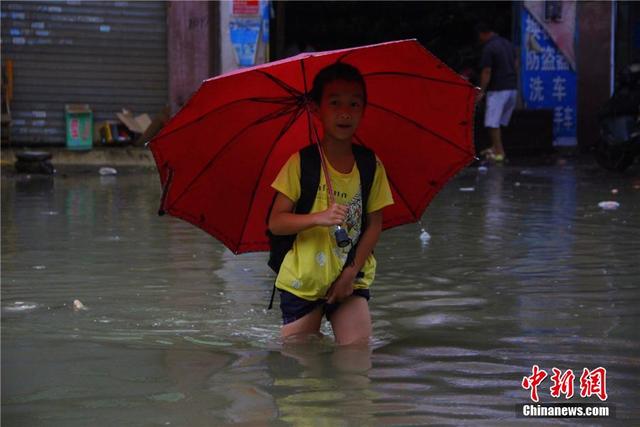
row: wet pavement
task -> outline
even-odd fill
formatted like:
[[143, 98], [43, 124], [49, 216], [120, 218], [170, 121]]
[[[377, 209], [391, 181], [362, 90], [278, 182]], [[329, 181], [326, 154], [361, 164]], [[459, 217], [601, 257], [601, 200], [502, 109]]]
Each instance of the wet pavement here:
[[[370, 349], [336, 348], [329, 338], [286, 347], [279, 342], [279, 310], [266, 311], [272, 280], [265, 254], [233, 255], [205, 233], [179, 220], [156, 215], [160, 192], [157, 176], [147, 173], [111, 176], [86, 175], [63, 177], [2, 176], [2, 424], [7, 426], [162, 425], [192, 426], [227, 425], [414, 425], [441, 424], [572, 425], [576, 419], [517, 419], [516, 405], [530, 402], [529, 392], [520, 385], [535, 364], [550, 374], [553, 367], [574, 370], [576, 395], [571, 400], [550, 398], [550, 377], [538, 387], [541, 402], [599, 403], [599, 397], [579, 398], [582, 368], [606, 367], [607, 404], [615, 409], [615, 418], [582, 420], [581, 424], [616, 423], [629, 426], [640, 423], [639, 257], [640, 251], [640, 177], [633, 170], [623, 176], [568, 164], [561, 166], [509, 166], [466, 169], [438, 195], [425, 214], [422, 225], [407, 225], [384, 232], [375, 253], [380, 265], [371, 295], [374, 335]], [[616, 201], [620, 206], [612, 211], [599, 206], [601, 201]], [[73, 300], [79, 299], [86, 309], [73, 309]], [[420, 239], [421, 226], [431, 238]]]

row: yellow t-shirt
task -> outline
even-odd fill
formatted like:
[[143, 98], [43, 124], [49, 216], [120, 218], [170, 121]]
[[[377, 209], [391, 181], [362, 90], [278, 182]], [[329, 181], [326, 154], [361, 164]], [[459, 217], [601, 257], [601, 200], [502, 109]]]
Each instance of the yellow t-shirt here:
[[[337, 246], [334, 235], [334, 227], [316, 226], [298, 233], [292, 248], [285, 256], [276, 280], [276, 287], [290, 292], [303, 299], [312, 300], [323, 298], [331, 285], [341, 272], [352, 245], [341, 248]], [[355, 244], [360, 236], [362, 208], [359, 171], [355, 163], [351, 173], [345, 174], [337, 171], [327, 162], [333, 188], [335, 202], [349, 207], [346, 223], [346, 228], [349, 236]], [[300, 184], [301, 167], [299, 152], [290, 157], [272, 184], [273, 188], [295, 202], [299, 199], [301, 191]], [[366, 209], [367, 214], [376, 211], [394, 203], [384, 168], [380, 160], [376, 158], [376, 169]], [[362, 270], [364, 277], [355, 279], [354, 288], [368, 288], [374, 279], [376, 266], [376, 261], [372, 253], [367, 259]], [[319, 187], [310, 213], [320, 212], [327, 209], [329, 204], [325, 177], [321, 167]]]

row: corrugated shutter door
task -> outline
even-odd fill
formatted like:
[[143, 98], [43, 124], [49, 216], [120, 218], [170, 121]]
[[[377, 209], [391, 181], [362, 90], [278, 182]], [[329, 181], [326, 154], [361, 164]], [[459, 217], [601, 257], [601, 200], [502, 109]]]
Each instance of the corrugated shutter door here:
[[117, 120], [115, 113], [126, 107], [136, 114], [148, 113], [153, 117], [168, 101], [166, 26], [166, 2], [28, 2], [2, 1], [2, 60], [12, 59], [14, 63], [14, 95], [12, 105], [12, 118], [11, 139], [13, 143], [36, 145], [65, 145], [64, 104], [89, 104], [93, 110], [94, 121]]

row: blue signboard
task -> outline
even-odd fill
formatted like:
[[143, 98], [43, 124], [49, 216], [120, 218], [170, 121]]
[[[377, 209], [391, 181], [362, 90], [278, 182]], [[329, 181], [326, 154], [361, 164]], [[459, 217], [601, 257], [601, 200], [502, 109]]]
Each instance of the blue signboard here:
[[239, 67], [246, 67], [255, 65], [256, 52], [261, 26], [261, 19], [259, 16], [253, 17], [237, 17], [235, 16], [231, 18], [229, 25], [231, 42], [237, 55], [237, 59]]
[[521, 16], [522, 34], [521, 47], [521, 83], [523, 100], [526, 108], [531, 109], [553, 109], [553, 133], [555, 146], [573, 146], [577, 144], [577, 80], [575, 71], [570, 66], [566, 59], [543, 28], [526, 9], [522, 8]]

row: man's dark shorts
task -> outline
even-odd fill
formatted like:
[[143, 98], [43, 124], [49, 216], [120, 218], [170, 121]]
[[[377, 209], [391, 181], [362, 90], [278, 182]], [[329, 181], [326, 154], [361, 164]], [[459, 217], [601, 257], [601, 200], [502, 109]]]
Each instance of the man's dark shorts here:
[[[283, 321], [283, 325], [293, 322], [303, 317], [314, 310], [317, 306], [322, 306], [323, 314], [330, 320], [331, 315], [337, 310], [341, 303], [328, 304], [325, 299], [320, 299], [313, 301], [303, 299], [289, 292], [279, 289], [280, 295], [280, 306], [282, 313]], [[364, 298], [369, 302], [370, 296], [369, 289], [355, 289], [352, 295], [359, 296]]]

